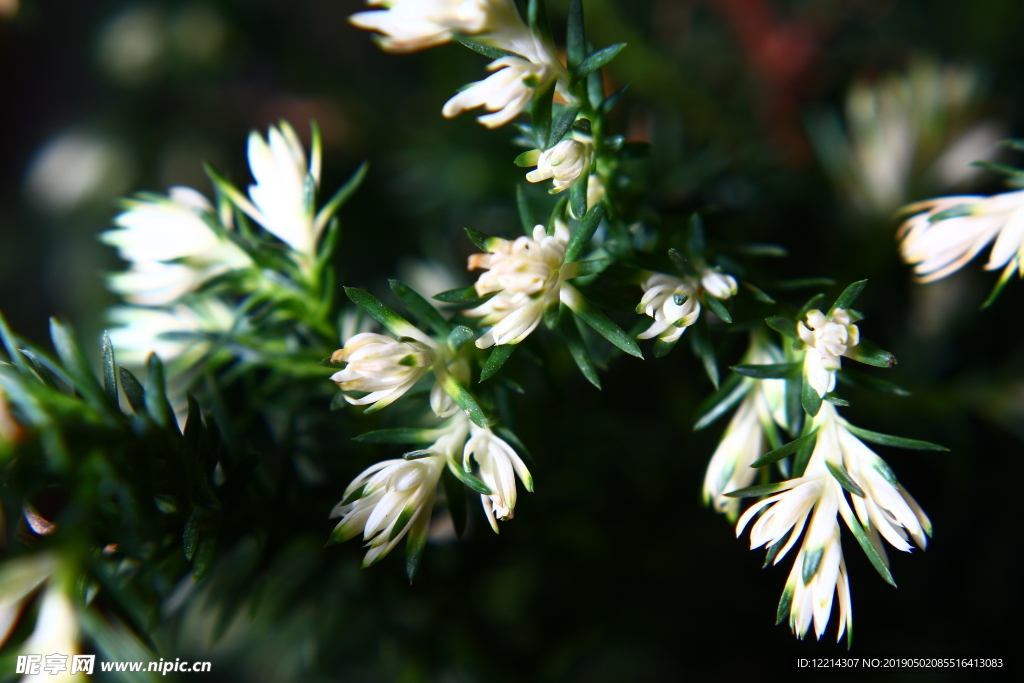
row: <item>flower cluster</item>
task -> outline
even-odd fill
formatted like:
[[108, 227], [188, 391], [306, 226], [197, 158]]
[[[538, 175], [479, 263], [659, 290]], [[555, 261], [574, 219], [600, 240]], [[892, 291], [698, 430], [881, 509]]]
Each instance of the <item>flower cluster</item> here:
[[[921, 550], [926, 547], [931, 528], [928, 518], [914, 500], [900, 485], [887, 465], [855, 435], [848, 422], [840, 417], [833, 404], [825, 403], [809, 427], [818, 436], [803, 474], [775, 486], [775, 493], [747, 509], [736, 524], [737, 537], [759, 513], [750, 531], [751, 548], [769, 547], [769, 560], [776, 564], [804, 537], [783, 595], [780, 617], [788, 613], [790, 627], [798, 637], [803, 638], [812, 622], [818, 639], [824, 633], [835, 595], [839, 593], [840, 621], [837, 640], [850, 631], [852, 616], [848, 580], [842, 554], [838, 521], [840, 515], [855, 535], [885, 578], [890, 581], [882, 538], [899, 551], [911, 551], [910, 538]], [[844, 493], [843, 488], [851, 490], [852, 509]]]
[[841, 356], [845, 355], [860, 342], [859, 329], [852, 321], [850, 314], [842, 308], [835, 308], [828, 317], [816, 308], [807, 312], [805, 319], [797, 322], [797, 333], [808, 349], [804, 359], [804, 374], [812, 388], [822, 397], [835, 389], [835, 372], [841, 368]]
[[353, 25], [380, 33], [379, 45], [387, 51], [403, 53], [420, 50], [444, 43], [456, 37], [505, 53], [487, 66], [492, 75], [463, 89], [443, 106], [442, 114], [450, 119], [464, 111], [482, 107], [489, 112], [478, 119], [485, 127], [494, 128], [507, 124], [522, 112], [532, 100], [534, 93], [556, 78], [564, 78], [567, 72], [545, 39], [532, 33], [523, 21], [512, 0], [392, 0], [370, 2], [385, 9], [357, 13], [349, 19]]
[[994, 270], [1004, 268], [1003, 281], [1021, 270], [1021, 255], [1024, 250], [1024, 189], [988, 197], [974, 196], [957, 196], [934, 199], [910, 205], [903, 210], [915, 214], [903, 223], [897, 235], [903, 260], [914, 267], [915, 275], [920, 282], [929, 282], [940, 279], [958, 270], [994, 241], [985, 270]]
[[702, 273], [700, 278], [682, 278], [661, 273], [653, 273], [642, 282], [644, 294], [636, 310], [654, 319], [649, 328], [638, 336], [641, 340], [657, 337], [662, 341], [669, 343], [677, 341], [688, 327], [697, 322], [701, 311], [700, 297], [705, 294], [720, 300], [727, 300], [738, 292], [737, 281], [730, 275], [709, 269]]
[[474, 286], [480, 297], [493, 294], [486, 302], [465, 312], [467, 316], [482, 317], [482, 323], [491, 327], [476, 342], [477, 347], [486, 348], [496, 345], [517, 344], [532, 332], [542, 319], [545, 308], [559, 305], [562, 271], [569, 234], [568, 226], [559, 221], [552, 236], [547, 235], [543, 225], [534, 227], [532, 237], [522, 236], [511, 241], [500, 238], [492, 238], [487, 245], [488, 252], [469, 256], [468, 270], [486, 269]]

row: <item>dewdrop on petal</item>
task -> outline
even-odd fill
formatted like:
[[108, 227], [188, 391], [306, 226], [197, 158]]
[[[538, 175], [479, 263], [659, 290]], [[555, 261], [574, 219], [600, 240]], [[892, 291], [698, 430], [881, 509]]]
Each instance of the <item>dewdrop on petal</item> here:
[[797, 331], [800, 338], [805, 344], [807, 349], [804, 361], [805, 378], [821, 397], [835, 389], [835, 372], [840, 369], [842, 356], [859, 343], [859, 329], [852, 321], [849, 313], [837, 307], [829, 318], [819, 310], [813, 309], [807, 312], [805, 321], [797, 321]]
[[346, 395], [345, 400], [354, 405], [373, 404], [369, 411], [379, 410], [396, 400], [413, 386], [416, 382], [434, 364], [435, 351], [422, 341], [404, 337], [398, 340], [386, 335], [374, 333], [361, 333], [349, 339], [343, 348], [335, 351], [331, 358], [332, 362], [346, 362], [345, 368], [330, 377], [344, 391], [368, 392], [366, 396], [355, 398]]
[[670, 343], [678, 340], [687, 327], [695, 323], [699, 317], [701, 306], [697, 297], [695, 287], [678, 277], [655, 272], [642, 283], [644, 294], [637, 308], [637, 313], [642, 313], [654, 319], [650, 327], [637, 337], [641, 339], [648, 339], [657, 336], [661, 341]]
[[589, 144], [572, 139], [565, 139], [549, 149], [541, 152], [537, 160], [536, 169], [526, 174], [526, 179], [533, 184], [549, 179], [553, 180], [552, 194], [559, 193], [570, 188], [582, 175], [589, 173], [591, 162], [592, 150]]

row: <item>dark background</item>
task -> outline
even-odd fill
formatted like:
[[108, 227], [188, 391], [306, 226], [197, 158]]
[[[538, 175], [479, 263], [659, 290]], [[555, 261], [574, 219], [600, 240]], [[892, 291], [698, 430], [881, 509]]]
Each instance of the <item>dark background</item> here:
[[[651, 139], [655, 150], [647, 171], [649, 206], [680, 222], [696, 209], [707, 209], [708, 236], [719, 242], [772, 241], [790, 249], [789, 259], [770, 265], [778, 277], [828, 275], [841, 283], [871, 278], [858, 307], [868, 315], [860, 330], [901, 359], [885, 377], [914, 391], [910, 399], [849, 391], [848, 418], [865, 428], [944, 443], [951, 453], [879, 450], [933, 520], [936, 537], [926, 553], [890, 553], [898, 591], [882, 582], [850, 537], [843, 535], [854, 603], [856, 657], [994, 657], [1019, 670], [1022, 443], [1024, 427], [1024, 350], [1019, 319], [1024, 287], [1013, 281], [993, 307], [977, 310], [996, 278], [976, 263], [942, 283], [919, 287], [899, 260], [893, 237], [898, 221], [852, 208], [818, 161], [806, 133], [808, 116], [841, 108], [850, 83], [904, 70], [916, 55], [976, 69], [985, 83], [975, 116], [998, 121], [1007, 135], [1023, 135], [1024, 4], [1013, 0], [830, 0], [779, 2], [756, 0], [586, 0], [588, 31], [595, 44], [630, 43], [609, 70], [610, 87], [634, 86], [615, 123], [632, 137]], [[362, 5], [354, 0], [151, 2], [24, 0], [17, 19], [0, 20], [0, 308], [20, 334], [42, 342], [50, 314], [68, 318], [94, 342], [115, 299], [103, 290], [102, 273], [119, 267], [115, 254], [95, 238], [110, 222], [118, 195], [182, 183], [209, 190], [199, 162], [207, 160], [245, 183], [244, 146], [248, 131], [286, 117], [305, 135], [307, 119], [316, 118], [324, 130], [324, 187], [336, 187], [365, 158], [372, 162], [368, 181], [344, 211], [339, 266], [343, 283], [377, 288], [416, 256], [436, 259], [469, 284], [460, 267], [472, 246], [459, 234], [465, 225], [508, 236], [518, 229], [512, 190], [520, 178], [508, 129], [487, 132], [469, 116], [444, 121], [439, 108], [459, 85], [481, 78], [483, 58], [453, 45], [406, 57], [383, 54], [345, 19]], [[790, 562], [761, 571], [763, 557], [699, 502], [703, 471], [725, 422], [693, 435], [693, 409], [712, 389], [686, 346], [661, 360], [615, 360], [599, 394], [584, 382], [562, 350], [549, 349], [554, 386], [524, 364], [510, 367], [529, 392], [517, 402], [517, 434], [531, 447], [537, 492], [520, 497], [516, 518], [495, 538], [477, 516], [464, 542], [429, 547], [418, 583], [409, 588], [398, 556], [360, 573], [357, 544], [318, 550], [331, 527], [295, 529], [293, 584], [276, 588], [280, 617], [237, 624], [211, 648], [201, 633], [169, 637], [181, 651], [212, 661], [217, 676], [248, 680], [668, 680], [685, 676], [798, 674], [796, 658], [846, 656], [845, 645], [833, 645], [834, 622], [821, 642], [796, 642], [786, 627], [771, 625]], [[960, 680], [979, 674], [933, 670], [882, 673], [882, 679]], [[40, 171], [44, 150], [58, 140], [74, 142], [48, 173]], [[368, 463], [338, 442], [339, 465], [352, 476]], [[971, 188], [983, 194], [1002, 190], [1000, 178], [984, 172]], [[565, 1], [552, 1], [553, 23], [564, 26]], [[744, 345], [737, 337], [723, 360], [734, 364]]]

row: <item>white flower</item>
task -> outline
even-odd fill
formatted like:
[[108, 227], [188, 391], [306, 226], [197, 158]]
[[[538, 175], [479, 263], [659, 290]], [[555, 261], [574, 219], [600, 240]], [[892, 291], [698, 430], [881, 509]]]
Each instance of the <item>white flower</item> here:
[[730, 275], [713, 270], [706, 270], [701, 278], [701, 285], [706, 292], [715, 298], [725, 300], [737, 294], [738, 290], [738, 285], [736, 279]]
[[588, 178], [587, 193], [587, 208], [588, 212], [594, 206], [604, 200], [607, 194], [604, 186], [598, 174], [590, 174]]
[[823, 457], [815, 458], [812, 454], [805, 476], [784, 483], [787, 489], [752, 505], [740, 518], [736, 531], [738, 537], [756, 513], [766, 510], [752, 527], [750, 532], [751, 548], [784, 544], [774, 555], [773, 564], [777, 564], [798, 541], [806, 525], [807, 531], [787, 582], [782, 602], [789, 605], [789, 622], [794, 633], [802, 639], [813, 619], [817, 638], [821, 637], [828, 622], [835, 592], [840, 594], [840, 622], [837, 640], [852, 626], [852, 611], [849, 598], [849, 588], [841, 548], [837, 516], [841, 509], [848, 507], [839, 484], [826, 470]]
[[484, 80], [473, 83], [447, 101], [442, 110], [444, 117], [451, 118], [470, 109], [481, 107], [492, 113], [478, 117], [479, 122], [489, 128], [497, 128], [510, 122], [531, 103], [535, 90], [547, 82], [557, 74], [549, 62], [537, 62], [513, 56], [504, 56], [490, 63], [486, 69], [494, 73]]
[[[813, 621], [816, 636], [819, 640], [826, 628], [831, 612], [834, 596], [838, 593], [840, 610], [838, 622], [837, 643], [845, 633], [852, 633], [852, 606], [848, 575], [841, 547], [838, 521], [832, 516], [831, 522], [823, 524], [828, 534], [821, 546], [810, 546], [809, 540], [804, 543], [794, 562], [784, 590], [783, 602], [789, 602], [789, 626], [796, 636], [802, 639]], [[816, 571], [806, 580], [805, 571], [817, 563]]]
[[592, 149], [589, 143], [585, 143], [572, 139], [564, 139], [550, 149], [541, 152], [538, 157], [535, 170], [526, 174], [526, 179], [532, 183], [541, 182], [548, 179], [553, 179], [553, 188], [550, 193], [559, 193], [569, 188], [584, 174], [589, 173], [591, 163]]
[[654, 319], [654, 323], [644, 332], [637, 336], [641, 339], [647, 339], [657, 336], [661, 341], [670, 343], [676, 341], [682, 335], [686, 328], [697, 321], [701, 308], [694, 286], [678, 277], [655, 272], [642, 283], [644, 294], [637, 308], [637, 313], [641, 312]]
[[[758, 380], [744, 377], [738, 390], [747, 392], [725, 430], [723, 437], [709, 463], [704, 480], [703, 495], [705, 504], [711, 504], [716, 512], [725, 513], [733, 520], [738, 512], [739, 499], [726, 497], [725, 493], [753, 485], [758, 471], [750, 465], [765, 453], [766, 431], [773, 423], [784, 424], [783, 407], [785, 381], [777, 379]], [[744, 360], [743, 364], [770, 364], [783, 362], [782, 352], [776, 346], [755, 341], [750, 352]]]
[[490, 495], [481, 495], [482, 506], [493, 530], [498, 533], [497, 521], [512, 519], [517, 498], [515, 475], [522, 481], [527, 490], [532, 492], [533, 488], [532, 476], [520, 457], [516, 453], [504, 440], [496, 436], [490, 429], [470, 425], [471, 435], [464, 448], [462, 466], [466, 471], [470, 470], [471, 458], [476, 461], [479, 467], [479, 478], [491, 491]]
[[154, 353], [165, 363], [171, 363], [181, 359], [188, 364], [196, 360], [209, 349], [210, 343], [206, 337], [222, 334], [231, 329], [235, 321], [235, 316], [231, 309], [218, 299], [205, 299], [188, 305], [180, 304], [164, 309], [155, 309], [132, 306], [115, 307], [108, 312], [109, 320], [116, 326], [108, 332], [119, 361], [127, 365], [142, 365], [150, 353]]
[[859, 343], [859, 328], [853, 324], [849, 313], [841, 308], [835, 308], [830, 317], [826, 317], [819, 309], [811, 309], [806, 315], [806, 321], [798, 321], [797, 330], [799, 337], [807, 346], [804, 362], [804, 371], [806, 380], [822, 397], [835, 388], [835, 372], [840, 369], [842, 356]]
[[557, 305], [560, 297], [561, 269], [569, 236], [568, 227], [563, 223], [558, 223], [554, 236], [547, 236], [544, 225], [535, 226], [532, 237], [522, 236], [513, 241], [493, 237], [486, 253], [469, 256], [468, 269], [487, 269], [474, 285], [479, 296], [497, 292], [494, 296], [476, 308], [465, 311], [466, 316], [482, 316], [484, 324], [492, 326], [475, 342], [478, 348], [518, 343], [534, 330], [542, 318], [545, 307]]
[[270, 126], [266, 140], [256, 131], [251, 132], [248, 142], [248, 160], [255, 182], [248, 190], [252, 204], [242, 201], [239, 206], [268, 231], [308, 260], [313, 258], [324, 222], [315, 220], [313, 205], [305, 201], [307, 177], [311, 179], [314, 186], [319, 186], [320, 166], [320, 152], [316, 145], [308, 164], [303, 146], [293, 128], [285, 121], [278, 126]]
[[374, 404], [368, 411], [378, 410], [390, 404], [410, 389], [423, 374], [434, 364], [435, 350], [421, 340], [404, 337], [399, 340], [378, 333], [360, 333], [346, 341], [344, 348], [335, 351], [331, 358], [332, 362], [341, 361], [347, 364], [345, 368], [331, 376], [331, 380], [337, 382], [343, 391], [369, 392], [361, 398], [354, 398], [346, 395], [345, 400], [354, 405]]
[[887, 464], [848, 429], [848, 422], [840, 416], [832, 404], [824, 404], [814, 423], [821, 425], [818, 440], [820, 446], [833, 455], [831, 459], [841, 461], [851, 478], [865, 493], [864, 497], [852, 496], [853, 508], [879, 553], [884, 557], [886, 552], [879, 539], [879, 535], [900, 551], [908, 552], [913, 548], [907, 541], [908, 535], [921, 550], [927, 548], [927, 539], [931, 532], [931, 523], [916, 501], [904, 490]]
[[126, 272], [108, 276], [108, 287], [133, 304], [159, 306], [170, 304], [211, 278], [226, 272], [251, 265], [249, 257], [231, 241], [217, 234], [204, 220], [204, 213], [212, 219], [213, 207], [200, 193], [188, 187], [172, 187], [167, 197], [152, 195], [124, 201], [125, 210], [113, 220], [119, 228], [103, 232], [101, 239], [118, 250], [120, 256], [131, 263], [131, 268]]
[[[432, 410], [437, 417], [447, 418], [457, 414], [461, 414], [462, 409], [444, 388], [441, 381], [435, 381], [429, 396], [429, 402]], [[470, 370], [468, 362], [463, 356], [453, 361], [448, 368], [454, 378], [464, 386], [470, 382]]]
[[995, 240], [985, 270], [993, 270], [1005, 267], [1004, 279], [1020, 268], [1021, 255], [1024, 251], [1024, 189], [988, 197], [972, 196], [957, 196], [934, 199], [907, 206], [905, 211], [918, 212], [904, 223], [897, 234], [903, 260], [913, 265], [916, 278], [921, 282], [930, 282], [944, 277], [959, 269]]
[[369, 548], [363, 562], [364, 567], [370, 566], [384, 557], [406, 534], [410, 534], [410, 553], [417, 553], [425, 542], [438, 482], [445, 465], [446, 457], [440, 453], [412, 460], [396, 459], [379, 462], [364, 471], [348, 486], [341, 501], [329, 516], [342, 518], [332, 534], [331, 541], [336, 543], [346, 541], [362, 532], [364, 541]]
[[525, 27], [514, 6], [510, 0], [369, 0], [368, 5], [382, 7], [386, 9], [361, 12], [352, 15], [349, 20], [355, 26], [383, 34], [377, 42], [388, 52], [405, 53], [420, 50], [447, 42], [456, 34], [476, 37], [481, 33], [480, 41], [493, 44], [493, 40], [487, 40], [486, 34], [504, 29]]

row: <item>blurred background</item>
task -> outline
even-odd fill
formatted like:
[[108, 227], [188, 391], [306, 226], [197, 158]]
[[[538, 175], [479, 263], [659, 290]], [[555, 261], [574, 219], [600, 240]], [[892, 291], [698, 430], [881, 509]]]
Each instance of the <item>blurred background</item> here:
[[[937, 284], [915, 285], [896, 254], [894, 212], [905, 203], [945, 194], [1002, 192], [1002, 177], [968, 164], [979, 159], [1024, 165], [996, 143], [1024, 133], [1023, 2], [1009, 0], [585, 0], [588, 32], [595, 44], [630, 43], [609, 69], [608, 88], [633, 84], [615, 123], [631, 138], [652, 141], [654, 154], [642, 171], [648, 208], [679, 224], [700, 208], [712, 241], [778, 242], [791, 256], [764, 267], [780, 277], [830, 276], [841, 284], [868, 277], [861, 331], [901, 360], [884, 378], [911, 389], [911, 399], [848, 390], [850, 421], [869, 429], [943, 443], [951, 453], [879, 450], [931, 517], [936, 533], [928, 552], [891, 557], [898, 591], [883, 583], [849, 537], [845, 537], [855, 615], [854, 656], [999, 657], [1015, 668], [1024, 553], [1019, 488], [1024, 476], [1024, 346], [1017, 314], [1024, 304], [1024, 286], [1013, 282], [991, 309], [978, 310], [997, 278], [976, 263]], [[548, 361], [560, 383], [548, 386], [528, 363], [510, 367], [528, 393], [516, 399], [517, 433], [531, 449], [537, 494], [522, 496], [516, 518], [496, 538], [476, 516], [464, 541], [430, 546], [416, 585], [409, 587], [398, 556], [362, 572], [357, 543], [320, 550], [331, 523], [295, 522], [295, 542], [268, 568], [262, 596], [237, 596], [244, 609], [216, 619], [197, 604], [159, 628], [173, 656], [212, 660], [216, 680], [545, 681], [670, 680], [685, 675], [799, 673], [795, 658], [845, 655], [845, 644], [802, 642], [772, 623], [790, 563], [762, 570], [763, 557], [699, 502], [703, 472], [725, 422], [693, 434], [694, 409], [712, 388], [686, 346], [658, 361], [615, 360], [598, 393], [576, 372], [564, 351], [552, 347]], [[461, 85], [482, 78], [484, 58], [453, 44], [406, 57], [385, 54], [345, 19], [364, 5], [356, 0], [0, 1], [0, 310], [22, 335], [44, 343], [50, 314], [69, 318], [94, 347], [114, 299], [103, 287], [102, 274], [121, 267], [113, 250], [97, 241], [126, 193], [185, 185], [209, 192], [201, 161], [209, 161], [240, 185], [248, 182], [244, 152], [247, 133], [284, 118], [308, 138], [308, 119], [316, 119], [324, 131], [324, 187], [332, 191], [365, 159], [372, 163], [367, 182], [344, 210], [339, 266], [343, 283], [381, 289], [387, 276], [434, 282], [438, 291], [467, 283], [465, 226], [500, 235], [517, 234], [513, 130], [486, 131], [469, 116], [445, 121], [439, 108]], [[335, 495], [370, 461], [399, 454], [351, 448], [338, 438], [338, 480], [323, 483], [324, 495]], [[232, 565], [226, 561], [199, 590], [231, 591]], [[736, 363], [745, 344], [724, 332], [724, 364]], [[964, 672], [916, 671], [923, 680], [957, 680]], [[549, 1], [557, 36], [568, 3]]]

